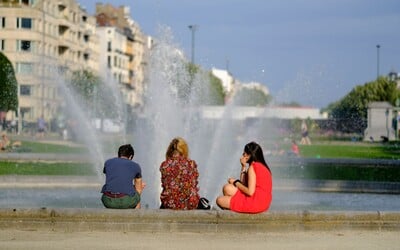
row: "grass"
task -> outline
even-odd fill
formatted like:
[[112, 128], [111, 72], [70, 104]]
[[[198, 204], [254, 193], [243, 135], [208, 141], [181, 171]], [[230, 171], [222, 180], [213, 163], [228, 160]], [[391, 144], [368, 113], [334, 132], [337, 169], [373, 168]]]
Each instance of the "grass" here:
[[84, 176], [95, 175], [95, 172], [93, 168], [90, 164], [78, 163], [45, 163], [17, 162], [0, 162], [0, 175], [62, 175], [71, 176], [75, 175]]
[[303, 166], [289, 166], [281, 167], [275, 171], [273, 173], [275, 177], [283, 178], [296, 179], [307, 179], [330, 180], [364, 181], [375, 181], [396, 182], [400, 182], [400, 168], [396, 166], [386, 167], [373, 167], [351, 166], [324, 166], [313, 164]]
[[352, 158], [375, 159], [400, 159], [400, 144], [376, 144], [354, 143], [350, 144], [342, 143], [336, 143], [334, 144], [321, 144], [303, 145], [299, 145], [300, 153], [302, 157], [311, 158]]
[[14, 150], [12, 150], [16, 152], [39, 153], [81, 153], [88, 152], [88, 150], [84, 147], [69, 146], [63, 145], [59, 145], [47, 143], [38, 142], [30, 141], [22, 141], [22, 147]]

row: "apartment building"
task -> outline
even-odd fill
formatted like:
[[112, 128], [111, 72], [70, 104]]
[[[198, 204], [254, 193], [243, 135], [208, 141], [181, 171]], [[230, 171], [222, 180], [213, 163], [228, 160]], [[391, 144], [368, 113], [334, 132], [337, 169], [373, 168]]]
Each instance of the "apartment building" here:
[[[24, 122], [33, 122], [42, 115], [47, 120], [53, 118], [61, 102], [59, 84], [60, 78], [76, 70], [88, 70], [97, 74], [99, 70], [99, 52], [95, 18], [91, 16], [74, 0], [0, 0], [0, 49], [14, 65], [19, 88], [19, 112]], [[14, 119], [15, 113], [8, 112], [7, 119]]]
[[[146, 64], [147, 42], [147, 38], [140, 29], [139, 25], [131, 18], [129, 7], [125, 6], [115, 7], [109, 4], [96, 3], [96, 16], [98, 33], [101, 34], [101, 40], [106, 39], [101, 44], [101, 51], [104, 51], [102, 61], [106, 60], [107, 70], [112, 72], [114, 76], [114, 81], [125, 85], [125, 89], [123, 93], [126, 102], [133, 107], [143, 105], [142, 99], [144, 88], [145, 79], [144, 77]], [[120, 66], [123, 66], [126, 71], [122, 78], [117, 72], [123, 70]], [[123, 59], [123, 65], [119, 65], [118, 61]], [[125, 42], [121, 41], [121, 35], [124, 36]]]

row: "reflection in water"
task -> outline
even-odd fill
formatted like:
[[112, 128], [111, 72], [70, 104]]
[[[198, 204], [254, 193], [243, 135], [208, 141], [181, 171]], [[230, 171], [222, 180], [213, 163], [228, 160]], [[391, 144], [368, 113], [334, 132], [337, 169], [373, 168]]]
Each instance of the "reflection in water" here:
[[[279, 190], [274, 192], [274, 197], [270, 211], [300, 211], [304, 210], [321, 211], [400, 211], [400, 200], [397, 195], [360, 193], [333, 193], [290, 191], [283, 191]], [[0, 208], [40, 208], [44, 207], [51, 208], [104, 208], [100, 200], [100, 194], [98, 188], [16, 188], [0, 188]]]

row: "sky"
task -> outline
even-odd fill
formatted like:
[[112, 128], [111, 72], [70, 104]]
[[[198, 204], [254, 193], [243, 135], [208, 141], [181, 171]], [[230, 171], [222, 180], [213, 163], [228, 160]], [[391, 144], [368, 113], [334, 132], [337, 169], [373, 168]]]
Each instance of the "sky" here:
[[323, 108], [345, 96], [356, 86], [375, 80], [378, 75], [386, 75], [391, 71], [400, 72], [400, 1], [396, 0], [201, 0], [85, 0], [77, 0], [90, 14], [94, 14], [96, 2], [109, 3], [116, 7], [129, 5], [132, 19], [137, 22], [145, 34], [157, 37], [161, 26], [170, 27], [173, 33], [174, 41], [190, 61], [192, 50], [192, 32], [188, 26], [197, 25], [194, 42], [195, 63], [207, 70], [214, 68], [228, 69], [234, 78], [242, 82], [259, 82], [266, 86], [277, 103], [285, 103], [296, 102], [304, 106]]

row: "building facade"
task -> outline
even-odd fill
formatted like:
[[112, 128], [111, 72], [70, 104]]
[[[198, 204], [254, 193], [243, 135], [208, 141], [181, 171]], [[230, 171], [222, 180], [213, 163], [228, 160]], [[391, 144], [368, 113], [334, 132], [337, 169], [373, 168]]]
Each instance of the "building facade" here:
[[[43, 115], [46, 120], [51, 119], [57, 111], [60, 102], [59, 83], [60, 79], [77, 70], [87, 70], [98, 73], [99, 69], [98, 58], [99, 60], [98, 38], [96, 34], [95, 18], [91, 16], [74, 0], [0, 0], [0, 50], [13, 63], [19, 87], [18, 93], [20, 118], [27, 122], [34, 122], [39, 117]], [[15, 112], [9, 112], [6, 119], [15, 119]]]
[[[142, 95], [143, 95], [145, 80], [144, 73], [145, 75], [146, 60], [147, 49], [146, 42], [147, 38], [141, 30], [138, 24], [131, 18], [129, 7], [125, 6], [115, 7], [109, 4], [96, 3], [96, 11], [97, 27], [103, 38], [107, 39], [107, 47], [103, 47], [105, 46], [104, 42], [101, 43], [101, 51], [105, 51], [105, 55], [109, 58], [109, 54], [114, 52], [117, 47], [112, 45], [119, 42], [119, 38], [115, 37], [114, 38], [104, 33], [105, 29], [109, 31], [113, 29], [118, 30], [123, 37], [120, 37], [125, 40], [124, 42], [124, 46], [119, 48], [120, 49], [119, 54], [126, 56], [127, 61], [124, 67], [127, 76], [122, 83], [117, 78], [117, 82], [123, 84], [125, 89], [122, 92], [126, 101], [130, 106], [134, 107], [143, 105]], [[111, 57], [111, 66], [107, 70], [115, 71], [112, 61], [118, 57]], [[107, 65], [109, 65], [109, 59], [107, 59]], [[112, 46], [111, 51], [109, 46]], [[99, 60], [104, 62], [104, 59]]]

